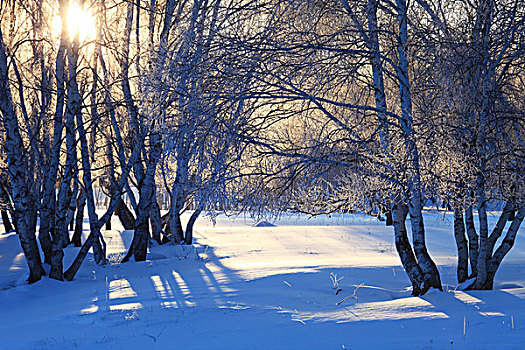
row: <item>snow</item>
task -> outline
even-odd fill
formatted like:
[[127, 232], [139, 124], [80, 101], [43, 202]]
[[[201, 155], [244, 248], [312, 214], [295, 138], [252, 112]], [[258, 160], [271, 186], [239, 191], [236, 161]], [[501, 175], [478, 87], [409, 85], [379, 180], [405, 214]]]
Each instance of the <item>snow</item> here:
[[[88, 257], [74, 282], [59, 282], [45, 278], [32, 286], [24, 284], [27, 270], [15, 233], [0, 234], [0, 348], [13, 349], [335, 349], [521, 349], [525, 343], [525, 243], [520, 232], [515, 246], [498, 272], [495, 291], [464, 291], [456, 285], [455, 252], [451, 214], [429, 212], [425, 214], [429, 251], [439, 265], [445, 292], [433, 290], [422, 297], [411, 297], [407, 279], [395, 251], [392, 229], [376, 219], [361, 215], [348, 214], [310, 218], [300, 215], [284, 216], [271, 223], [275, 226], [255, 227], [257, 222], [247, 217], [216, 217], [215, 225], [204, 217], [198, 220], [195, 229], [196, 244], [192, 246], [151, 246], [147, 262], [118, 264], [132, 238], [132, 231], [119, 230], [118, 219], [113, 221], [114, 230], [104, 232], [108, 248], [109, 265], [98, 266]], [[79, 248], [67, 247], [65, 265], [72, 261]], [[338, 275], [340, 292], [335, 294], [330, 274]]]

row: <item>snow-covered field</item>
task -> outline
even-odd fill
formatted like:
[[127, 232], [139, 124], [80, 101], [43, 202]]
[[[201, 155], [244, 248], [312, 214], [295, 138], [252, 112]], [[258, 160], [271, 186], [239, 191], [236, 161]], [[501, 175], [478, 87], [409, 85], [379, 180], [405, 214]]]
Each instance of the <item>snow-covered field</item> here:
[[[15, 234], [0, 234], [0, 349], [316, 349], [525, 349], [525, 232], [520, 232], [515, 246], [499, 270], [495, 291], [462, 292], [455, 284], [455, 247], [452, 232], [452, 216], [441, 213], [426, 213], [428, 249], [439, 265], [445, 292], [431, 291], [423, 297], [410, 297], [408, 280], [400, 265], [393, 242], [393, 230], [375, 219], [359, 215], [307, 218], [303, 216], [284, 217], [275, 222], [276, 227], [254, 227], [255, 222], [248, 218], [218, 217], [215, 227], [206, 217], [198, 220], [195, 234], [197, 242], [194, 247], [168, 246], [152, 246], [146, 262], [117, 264], [131, 240], [132, 232], [118, 230], [118, 220], [113, 221], [114, 230], [105, 232], [110, 264], [97, 267], [91, 259], [85, 262], [74, 282], [59, 282], [46, 278], [33, 285], [25, 285], [26, 267]], [[78, 247], [66, 249], [65, 266], [73, 259]], [[338, 278], [340, 291], [336, 296], [331, 278]]]

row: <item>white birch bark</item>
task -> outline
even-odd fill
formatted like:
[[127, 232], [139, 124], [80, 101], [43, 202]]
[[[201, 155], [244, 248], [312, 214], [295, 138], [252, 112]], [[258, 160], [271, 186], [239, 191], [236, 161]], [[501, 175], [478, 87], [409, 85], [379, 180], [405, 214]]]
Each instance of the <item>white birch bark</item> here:
[[407, 14], [408, 8], [405, 0], [396, 0], [396, 4], [398, 17], [398, 57], [397, 76], [399, 84], [402, 115], [400, 121], [400, 125], [403, 135], [409, 166], [409, 175], [408, 186], [410, 194], [410, 202], [409, 206], [411, 223], [412, 223], [413, 245], [414, 251], [419, 264], [424, 275], [424, 281], [426, 285], [442, 290], [440, 276], [436, 266], [427, 251], [425, 239], [425, 229], [423, 220], [422, 209], [423, 201], [418, 150], [416, 144], [415, 134], [413, 125], [412, 106], [408, 65], [407, 47], [408, 43], [408, 21]]
[[0, 28], [0, 110], [2, 113], [2, 120], [6, 135], [5, 144], [7, 156], [8, 167], [8, 171], [11, 182], [11, 195], [14, 205], [14, 222], [29, 269], [29, 275], [28, 282], [33, 283], [39, 280], [45, 274], [42, 265], [35, 233], [31, 232], [32, 220], [30, 204], [30, 195], [26, 180], [29, 174], [26, 174], [27, 168], [27, 161], [24, 143], [20, 134], [20, 129], [13, 105], [10, 88], [8, 84], [9, 79], [7, 59], [2, 32]]

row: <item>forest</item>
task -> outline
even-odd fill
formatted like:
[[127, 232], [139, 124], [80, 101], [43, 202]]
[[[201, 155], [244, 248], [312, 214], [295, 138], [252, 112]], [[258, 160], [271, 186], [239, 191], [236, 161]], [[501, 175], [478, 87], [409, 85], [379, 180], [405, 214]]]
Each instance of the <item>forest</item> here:
[[[0, 206], [5, 232], [15, 232], [28, 270], [28, 285], [44, 279], [72, 281], [89, 258], [98, 266], [108, 265], [108, 233], [116, 219], [124, 230], [133, 230], [132, 240], [118, 263], [149, 261], [150, 247], [176, 245], [191, 250], [197, 220], [246, 215], [264, 224], [293, 213], [312, 218], [360, 213], [379, 220], [388, 231], [413, 296], [422, 296], [435, 289], [443, 292], [442, 272], [428, 248], [427, 208], [450, 212], [452, 223], [443, 234], [453, 238], [455, 284], [469, 283], [465, 290], [494, 290], [497, 271], [515, 244], [525, 213], [525, 2], [516, 0], [33, 0], [0, 0]], [[63, 259], [70, 246], [75, 247], [73, 259]]]

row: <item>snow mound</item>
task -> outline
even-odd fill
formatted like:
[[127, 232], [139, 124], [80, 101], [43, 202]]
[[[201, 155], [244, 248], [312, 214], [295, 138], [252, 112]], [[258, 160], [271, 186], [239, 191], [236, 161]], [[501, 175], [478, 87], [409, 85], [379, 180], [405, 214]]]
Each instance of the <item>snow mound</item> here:
[[267, 221], [262, 221], [258, 222], [258, 223], [253, 226], [255, 227], [276, 227], [276, 225], [271, 223]]

